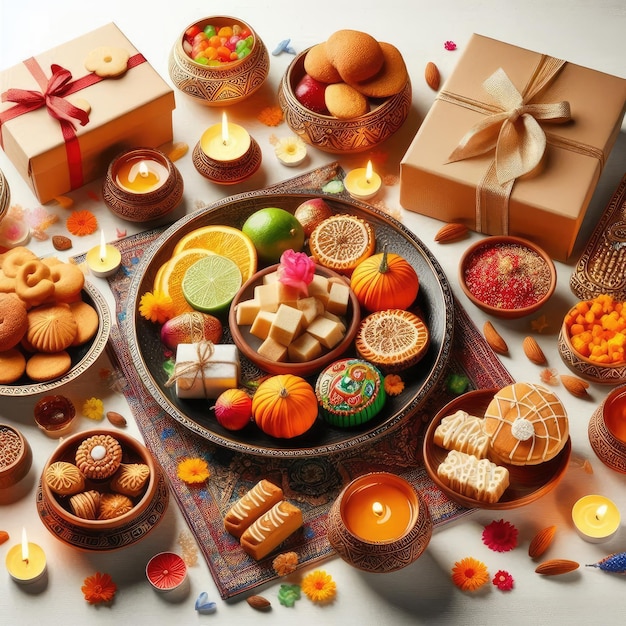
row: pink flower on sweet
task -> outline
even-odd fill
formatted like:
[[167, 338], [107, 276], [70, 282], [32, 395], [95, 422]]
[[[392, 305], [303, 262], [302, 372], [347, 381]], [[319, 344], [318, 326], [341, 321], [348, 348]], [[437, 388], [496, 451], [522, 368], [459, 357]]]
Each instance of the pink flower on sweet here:
[[278, 270], [278, 280], [284, 284], [296, 288], [306, 296], [308, 293], [308, 285], [312, 282], [315, 272], [315, 262], [305, 253], [288, 249], [281, 255]]

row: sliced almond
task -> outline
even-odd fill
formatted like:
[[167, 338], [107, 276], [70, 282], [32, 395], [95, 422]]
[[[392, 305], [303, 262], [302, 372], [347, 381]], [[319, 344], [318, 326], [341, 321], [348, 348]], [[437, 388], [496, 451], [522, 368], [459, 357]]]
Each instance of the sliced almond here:
[[529, 360], [538, 365], [542, 365], [546, 364], [547, 360], [543, 351], [535, 339], [531, 336], [527, 336], [523, 341], [523, 348], [524, 352]]
[[563, 384], [566, 389], [573, 395], [580, 398], [589, 396], [587, 390], [589, 386], [589, 383], [577, 377], [569, 375], [561, 375], [560, 377]]
[[537, 558], [545, 552], [552, 542], [554, 538], [557, 529], [556, 525], [552, 525], [541, 530], [533, 537], [529, 546], [528, 551], [529, 556], [533, 559]]
[[448, 223], [439, 229], [434, 238], [435, 241], [439, 243], [446, 243], [459, 240], [465, 237], [469, 231], [468, 227], [461, 223]]
[[504, 355], [508, 354], [508, 346], [505, 341], [497, 331], [490, 321], [486, 321], [483, 328], [483, 333], [487, 342], [496, 353]]
[[564, 559], [553, 559], [542, 562], [535, 570], [536, 573], [546, 576], [551, 576], [564, 574], [578, 569], [580, 565], [576, 561]]
[[432, 62], [428, 62], [425, 69], [425, 79], [428, 86], [435, 91], [439, 90], [440, 82], [440, 73], [436, 65]]

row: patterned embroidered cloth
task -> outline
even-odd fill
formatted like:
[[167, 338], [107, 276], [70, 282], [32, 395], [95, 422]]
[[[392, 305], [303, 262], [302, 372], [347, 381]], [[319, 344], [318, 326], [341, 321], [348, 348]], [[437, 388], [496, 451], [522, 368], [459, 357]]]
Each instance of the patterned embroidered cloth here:
[[[389, 471], [401, 475], [414, 485], [427, 502], [435, 527], [471, 512], [451, 501], [435, 486], [423, 466], [421, 457], [423, 426], [452, 397], [445, 389], [444, 382], [432, 392], [430, 399], [418, 414], [393, 432], [376, 441], [375, 445], [355, 451], [345, 451], [334, 456], [286, 459], [249, 456], [217, 446], [190, 431], [167, 414], [148, 393], [131, 362], [123, 326], [125, 322], [124, 306], [132, 273], [143, 253], [162, 230], [156, 229], [115, 242], [121, 251], [124, 270], [108, 281], [115, 296], [118, 325], [112, 330], [111, 341], [121, 373], [121, 387], [148, 447], [160, 463], [169, 479], [171, 489], [207, 563], [222, 598], [232, 598], [277, 578], [271, 564], [274, 554], [257, 563], [243, 552], [237, 541], [223, 529], [223, 515], [232, 503], [263, 477], [283, 487], [285, 498], [302, 507], [305, 525], [281, 546], [281, 551], [296, 551], [301, 565], [308, 565], [332, 556], [334, 552], [326, 538], [326, 521], [330, 506], [345, 484], [358, 475], [372, 471]], [[460, 305], [456, 302], [454, 348], [448, 368], [450, 372], [464, 374], [470, 379], [470, 388], [486, 388], [503, 386], [512, 382], [510, 375], [493, 353]], [[211, 479], [198, 486], [190, 486], [178, 479], [176, 473], [178, 462], [185, 457], [201, 457], [207, 461], [211, 470]], [[334, 164], [283, 184], [279, 189], [311, 189], [319, 192], [323, 182], [342, 175], [341, 170]]]

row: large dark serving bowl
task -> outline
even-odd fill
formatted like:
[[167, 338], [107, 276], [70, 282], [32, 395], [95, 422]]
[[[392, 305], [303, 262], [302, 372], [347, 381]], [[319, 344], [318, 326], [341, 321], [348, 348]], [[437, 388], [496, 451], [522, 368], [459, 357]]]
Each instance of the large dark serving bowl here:
[[[164, 231], [144, 255], [130, 286], [126, 332], [131, 354], [140, 376], [152, 396], [171, 417], [207, 440], [237, 451], [264, 456], [295, 457], [333, 453], [365, 444], [388, 432], [415, 414], [444, 373], [450, 355], [454, 322], [454, 310], [452, 293], [442, 268], [421, 241], [399, 222], [380, 211], [363, 203], [320, 194], [249, 192], [227, 198], [182, 218]], [[383, 410], [372, 420], [358, 429], [337, 429], [326, 424], [320, 419], [305, 435], [289, 440], [275, 439], [263, 433], [253, 423], [237, 432], [228, 431], [217, 423], [209, 400], [178, 400], [173, 387], [165, 386], [169, 373], [163, 368], [168, 355], [159, 338], [159, 327], [141, 317], [138, 312], [139, 300], [146, 291], [151, 291], [156, 271], [171, 255], [178, 240], [190, 231], [208, 224], [223, 224], [240, 228], [251, 213], [263, 207], [278, 207], [294, 212], [298, 205], [310, 197], [323, 197], [335, 212], [354, 214], [370, 222], [375, 230], [378, 252], [386, 244], [388, 249], [407, 258], [416, 269], [421, 283], [417, 303], [431, 334], [431, 343], [427, 354], [418, 364], [402, 373], [405, 388], [401, 395], [388, 398]], [[265, 374], [241, 355], [242, 379], [249, 380]], [[225, 320], [225, 331], [223, 341], [233, 343]], [[309, 379], [314, 386], [317, 375], [313, 375]], [[344, 356], [355, 355], [352, 347]]]

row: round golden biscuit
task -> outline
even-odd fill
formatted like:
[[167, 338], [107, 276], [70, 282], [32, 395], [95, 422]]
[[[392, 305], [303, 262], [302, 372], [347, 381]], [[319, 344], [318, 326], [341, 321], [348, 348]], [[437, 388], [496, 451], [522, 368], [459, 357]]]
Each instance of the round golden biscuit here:
[[369, 104], [367, 98], [360, 93], [355, 89], [344, 82], [327, 85], [324, 95], [326, 107], [331, 115], [339, 119], [352, 119], [362, 116], [369, 112]]
[[26, 368], [26, 358], [19, 349], [13, 348], [11, 349], [0, 353], [0, 384], [10, 384], [19, 380], [24, 373]]
[[33, 260], [37, 260], [37, 256], [31, 250], [24, 246], [18, 246], [11, 249], [4, 254], [2, 258], [2, 263], [0, 267], [5, 276], [11, 278], [15, 278], [20, 267], [29, 261]]
[[76, 452], [75, 458], [77, 467], [87, 478], [94, 479], [101, 479], [110, 477], [116, 472], [120, 465], [122, 457], [122, 449], [120, 444], [113, 436], [105, 434], [98, 434], [87, 438], [80, 444]]
[[384, 61], [382, 50], [377, 40], [370, 35], [361, 31], [343, 29], [333, 33], [326, 41], [326, 49], [329, 59], [345, 82], [360, 82], [368, 79], [378, 73], [382, 66]]
[[19, 299], [10, 294], [0, 293], [0, 352], [6, 351], [18, 345], [28, 328], [28, 321], [26, 308]]
[[72, 263], [58, 263], [50, 266], [50, 278], [54, 285], [54, 300], [57, 302], [73, 302], [80, 298], [81, 292], [83, 288], [85, 279], [83, 272], [78, 266]]
[[72, 364], [70, 355], [65, 351], [54, 353], [35, 353], [26, 361], [26, 375], [32, 380], [36, 382], [46, 382], [60, 377], [67, 373], [70, 369]]
[[84, 67], [90, 72], [92, 72], [101, 77], [117, 77], [127, 72], [130, 55], [126, 49], [112, 46], [101, 46], [89, 52], [84, 63]]
[[19, 267], [15, 280], [15, 292], [18, 297], [25, 302], [27, 306], [38, 306], [52, 298], [55, 290], [53, 281], [50, 278], [50, 268], [40, 260], [36, 259], [27, 262]]
[[71, 312], [77, 324], [77, 332], [71, 346], [78, 346], [84, 344], [95, 336], [99, 326], [99, 318], [98, 313], [94, 307], [84, 301], [80, 300], [69, 304]]
[[382, 67], [376, 75], [364, 81], [358, 82], [350, 82], [349, 84], [365, 96], [373, 98], [385, 98], [390, 97], [400, 92], [404, 87], [409, 79], [408, 71], [402, 55], [398, 49], [391, 44], [384, 42], [380, 42], [380, 46], [382, 50], [384, 58], [384, 62]]
[[110, 487], [112, 491], [129, 496], [135, 497], [141, 494], [145, 487], [150, 477], [150, 469], [146, 464], [140, 463], [134, 463], [126, 464], [122, 463], [111, 479]]
[[103, 493], [101, 497], [98, 519], [103, 520], [110, 520], [129, 512], [134, 506], [132, 501], [128, 496], [117, 493]]
[[321, 43], [313, 46], [308, 50], [304, 59], [304, 69], [307, 74], [318, 81], [329, 84], [334, 83], [343, 82], [341, 76], [328, 57], [326, 50], [326, 42]]
[[85, 484], [85, 478], [74, 464], [64, 461], [56, 461], [48, 466], [44, 473], [44, 479], [51, 491], [60, 495], [72, 495], [83, 491]]
[[42, 305], [30, 310], [27, 315], [28, 321], [28, 328], [26, 332], [26, 338], [36, 351], [47, 353], [55, 353], [66, 349], [71, 346], [78, 331], [77, 324], [68, 304], [54, 304]]

